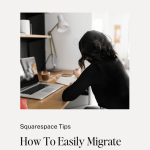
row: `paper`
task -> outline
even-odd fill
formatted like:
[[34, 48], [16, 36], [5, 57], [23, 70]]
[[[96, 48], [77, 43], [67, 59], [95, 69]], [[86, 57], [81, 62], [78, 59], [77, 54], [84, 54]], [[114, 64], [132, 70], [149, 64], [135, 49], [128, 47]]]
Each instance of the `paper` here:
[[66, 85], [71, 85], [69, 84], [76, 81], [76, 78], [74, 77], [61, 77], [55, 82], [58, 83]]

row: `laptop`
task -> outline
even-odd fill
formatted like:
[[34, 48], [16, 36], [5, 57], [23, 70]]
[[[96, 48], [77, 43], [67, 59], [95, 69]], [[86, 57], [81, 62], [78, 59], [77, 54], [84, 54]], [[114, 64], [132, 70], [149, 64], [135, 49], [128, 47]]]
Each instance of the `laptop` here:
[[46, 97], [56, 91], [64, 86], [65, 85], [54, 84], [44, 83], [40, 83], [39, 81], [37, 68], [35, 58], [33, 57], [29, 57], [27, 58], [21, 58], [20, 61], [20, 93], [21, 97], [32, 98], [39, 100], [40, 100]]

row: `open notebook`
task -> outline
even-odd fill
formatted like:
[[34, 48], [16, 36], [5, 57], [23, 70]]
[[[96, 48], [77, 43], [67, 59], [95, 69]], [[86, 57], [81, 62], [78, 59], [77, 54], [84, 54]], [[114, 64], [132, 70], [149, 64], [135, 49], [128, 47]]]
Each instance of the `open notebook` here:
[[61, 77], [55, 82], [57, 83], [66, 85], [70, 85], [70, 83], [74, 82], [78, 79], [73, 75], [72, 77]]

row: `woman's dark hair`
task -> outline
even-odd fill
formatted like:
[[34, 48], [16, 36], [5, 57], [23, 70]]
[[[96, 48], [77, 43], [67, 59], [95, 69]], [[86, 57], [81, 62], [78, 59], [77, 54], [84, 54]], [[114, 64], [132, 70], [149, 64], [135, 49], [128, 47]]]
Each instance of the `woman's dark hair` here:
[[82, 56], [79, 60], [79, 65], [81, 68], [85, 68], [85, 66], [84, 61], [86, 60], [90, 62], [94, 62], [96, 60], [100, 60], [104, 59], [113, 60], [119, 58], [115, 55], [117, 54], [113, 48], [112, 44], [111, 43], [108, 39], [103, 33], [93, 30], [91, 31], [87, 31], [80, 40], [79, 43], [79, 48]]

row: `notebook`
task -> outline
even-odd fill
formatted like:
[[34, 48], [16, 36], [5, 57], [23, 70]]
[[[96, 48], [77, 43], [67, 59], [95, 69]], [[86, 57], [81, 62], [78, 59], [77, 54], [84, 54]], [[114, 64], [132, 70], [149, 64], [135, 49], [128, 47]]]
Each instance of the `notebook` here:
[[55, 82], [57, 83], [65, 85], [70, 85], [70, 83], [72, 83], [76, 81], [77, 79], [74, 75], [71, 77], [61, 77]]

